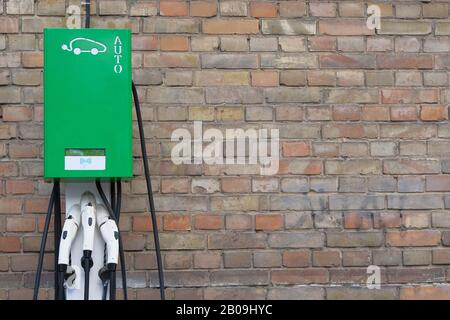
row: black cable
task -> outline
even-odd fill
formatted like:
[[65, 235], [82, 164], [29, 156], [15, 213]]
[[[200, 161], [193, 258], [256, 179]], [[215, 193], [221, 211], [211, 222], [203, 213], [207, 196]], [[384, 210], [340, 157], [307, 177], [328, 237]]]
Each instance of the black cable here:
[[56, 179], [54, 183], [55, 188], [54, 211], [54, 253], [55, 275], [55, 281], [54, 285], [55, 293], [54, 291], [55, 300], [64, 300], [63, 279], [61, 276], [60, 272], [57, 272], [58, 269], [59, 253], [60, 242], [62, 230], [61, 221], [61, 209], [60, 186], [60, 182]]
[[110, 300], [116, 300], [116, 274], [115, 270], [111, 270], [110, 273], [110, 284], [109, 282], [110, 290]]
[[160, 294], [161, 300], [165, 300], [165, 292], [164, 277], [159, 239], [156, 214], [155, 209], [152, 189], [148, 163], [148, 158], [146, 148], [145, 137], [143, 128], [143, 124], [139, 100], [136, 87], [133, 81], [132, 84], [132, 90], [136, 111], [138, 125], [139, 131], [142, 154], [147, 188], [150, 211], [152, 222], [154, 239], [156, 255], [158, 270], [160, 289]]
[[37, 267], [35, 279], [34, 289], [33, 296], [33, 300], [37, 300], [38, 298], [40, 283], [43, 266], [43, 261], [45, 252], [45, 248], [51, 219], [51, 217], [55, 201], [56, 186], [54, 184], [50, 198], [45, 222], [44, 226], [43, 235], [41, 241], [40, 247]]
[[91, 11], [90, 9], [91, 5], [91, 1], [90, 0], [86, 0], [85, 5], [86, 3], [86, 13], [85, 28], [90, 28], [90, 19]]
[[82, 262], [82, 266], [84, 270], [84, 277], [85, 281], [84, 286], [84, 300], [89, 300], [90, 273], [90, 269], [92, 266], [92, 259], [90, 253], [90, 251], [86, 250], [85, 250], [83, 254]]
[[116, 208], [116, 199], [115, 182], [112, 180], [111, 179], [110, 186], [110, 200], [111, 198], [110, 204], [111, 202], [111, 206], [115, 211], [115, 213], [117, 213]]
[[[115, 207], [113, 207], [115, 210], [115, 214], [117, 221], [116, 220], [117, 226], [120, 222], [121, 200], [122, 194], [122, 190], [121, 181], [119, 178], [116, 183], [117, 183], [117, 189], [113, 188], [114, 191], [117, 190], [117, 195], [115, 198]], [[110, 283], [109, 281], [110, 289], [110, 300], [116, 300], [116, 272], [115, 268], [113, 268], [115, 269], [110, 271]], [[126, 278], [126, 269], [124, 272]]]
[[[124, 298], [126, 301], [127, 299], [127, 284], [126, 275], [125, 262], [125, 258], [123, 250], [122, 238], [119, 230], [118, 235], [119, 247], [120, 263], [121, 267], [122, 283]], [[96, 186], [100, 196], [109, 213], [109, 214], [113, 219], [115, 221], [118, 228], [119, 229], [119, 226], [116, 215], [111, 207], [109, 202], [105, 194], [100, 182], [97, 178], [96, 182]]]
[[120, 221], [121, 202], [122, 196], [122, 186], [121, 181], [119, 178], [117, 181], [117, 190], [116, 207], [116, 213], [117, 223], [121, 222]]

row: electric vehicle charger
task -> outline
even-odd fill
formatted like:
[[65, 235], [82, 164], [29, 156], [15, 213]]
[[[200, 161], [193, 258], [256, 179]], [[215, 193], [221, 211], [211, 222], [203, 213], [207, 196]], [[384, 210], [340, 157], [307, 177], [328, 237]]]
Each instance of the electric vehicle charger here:
[[[36, 301], [38, 296], [43, 265], [43, 261], [52, 212], [54, 209], [55, 213], [54, 223], [55, 237], [55, 300], [61, 300], [65, 299], [64, 281], [65, 273], [64, 267], [59, 268], [58, 261], [59, 250], [61, 235], [61, 220], [60, 187], [59, 180], [55, 179], [49, 202], [39, 254], [33, 297]], [[142, 153], [150, 213], [152, 222], [159, 281], [160, 293], [161, 299], [165, 300], [165, 290], [164, 277], [156, 215], [150, 176], [148, 162], [142, 118], [138, 94], [134, 84], [132, 81], [132, 91], [136, 112], [140, 138], [140, 144]], [[127, 300], [127, 287], [125, 258], [119, 226], [122, 192], [120, 178], [116, 182], [116, 187], [113, 180], [110, 184], [111, 196], [109, 203], [98, 178], [95, 183], [99, 194], [110, 218], [113, 219], [117, 227], [117, 232], [122, 280], [122, 284], [124, 299]], [[107, 263], [106, 258], [106, 248], [105, 246], [104, 266], [99, 272], [99, 276], [102, 281], [103, 287], [103, 293], [102, 298], [106, 300], [105, 288], [107, 284], [108, 272], [109, 276], [110, 300], [115, 300], [116, 280], [116, 266], [112, 263]], [[89, 269], [91, 266], [90, 251], [84, 249], [83, 260], [82, 264], [85, 270], [85, 289], [84, 298], [89, 299]], [[90, 28], [90, 0], [86, 0], [86, 16], [85, 27]]]

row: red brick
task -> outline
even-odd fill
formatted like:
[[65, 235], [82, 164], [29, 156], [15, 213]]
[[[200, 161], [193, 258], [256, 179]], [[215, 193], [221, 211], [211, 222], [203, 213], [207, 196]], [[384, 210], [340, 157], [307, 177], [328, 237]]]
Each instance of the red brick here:
[[426, 191], [450, 191], [450, 176], [430, 176], [426, 178]]
[[164, 226], [164, 230], [172, 231], [179, 230], [189, 230], [191, 229], [190, 216], [186, 215], [167, 215], [163, 217]]
[[132, 49], [135, 50], [149, 51], [158, 49], [158, 37], [154, 35], [149, 35], [151, 36], [133, 36], [132, 41]]
[[252, 85], [253, 86], [258, 86], [265, 87], [278, 86], [279, 82], [279, 79], [278, 72], [274, 71], [254, 71], [251, 73]]
[[309, 49], [312, 51], [332, 51], [336, 50], [336, 39], [335, 37], [325, 36], [313, 36], [308, 38], [309, 45]]
[[17, 176], [18, 171], [17, 164], [14, 162], [0, 162], [0, 177], [4, 177]]
[[434, 230], [410, 230], [408, 231], [391, 231], [386, 234], [386, 244], [390, 246], [396, 246], [400, 247], [409, 246], [435, 246], [440, 243], [441, 235], [440, 231]]
[[377, 64], [380, 69], [433, 69], [433, 57], [430, 55], [423, 55], [419, 56], [415, 55], [377, 55]]
[[163, 179], [161, 182], [161, 189], [163, 193], [187, 193], [189, 189], [189, 180], [184, 178], [174, 178], [172, 179]]
[[340, 20], [327, 20], [319, 21], [319, 33], [325, 35], [373, 35], [375, 31], [368, 28], [365, 20], [353, 20], [347, 19], [349, 20], [338, 19]]
[[441, 106], [443, 105], [435, 106], [437, 105], [429, 106], [423, 105], [422, 107], [421, 105], [420, 119], [424, 121], [440, 121], [447, 120], [448, 118], [448, 110], [447, 106]]
[[34, 144], [16, 143], [10, 143], [9, 147], [9, 151], [10, 157], [14, 159], [27, 158], [36, 158], [39, 156], [39, 152], [38, 145]]
[[22, 55], [22, 65], [26, 68], [42, 68], [44, 63], [43, 58], [43, 52], [23, 52]]
[[259, 214], [261, 215], [256, 215], [255, 220], [255, 229], [258, 230], [271, 230], [269, 231], [277, 230], [281, 230], [283, 227], [283, 216], [279, 214]]
[[30, 121], [32, 118], [32, 109], [28, 107], [19, 106], [17, 107], [4, 107], [3, 110], [3, 121]]
[[30, 194], [34, 193], [35, 186], [33, 181], [27, 180], [7, 180], [6, 183], [6, 192], [12, 194]]
[[0, 252], [9, 253], [15, 252], [19, 252], [21, 246], [19, 237], [11, 236], [3, 236], [5, 237], [0, 237]]
[[450, 300], [450, 286], [446, 285], [438, 285], [436, 286], [426, 286], [410, 287], [406, 287], [400, 288], [400, 299], [403, 300]]
[[336, 4], [334, 3], [328, 3], [312, 2], [309, 4], [310, 8], [310, 12], [311, 16], [324, 17], [335, 17], [336, 15]]
[[0, 20], [0, 33], [15, 33], [19, 32], [19, 18], [7, 17], [1, 17]]
[[308, 83], [309, 85], [314, 86], [334, 86], [336, 81], [336, 76], [334, 72], [332, 71], [308, 71], [307, 75]]
[[418, 115], [417, 108], [414, 106], [403, 106], [399, 107], [391, 107], [390, 110], [390, 117], [392, 121], [414, 121], [418, 119]]
[[363, 106], [362, 109], [362, 120], [371, 121], [388, 121], [390, 118], [389, 112], [389, 108], [388, 107], [380, 106]]
[[214, 215], [197, 215], [195, 216], [194, 217], [194, 226], [196, 229], [205, 230], [217, 230], [222, 229], [224, 225], [223, 218], [222, 216]]
[[258, 20], [240, 20], [235, 19], [231, 20], [207, 20], [203, 22], [203, 32], [207, 34], [254, 34], [259, 32], [259, 27]]
[[368, 229], [372, 228], [372, 218], [370, 213], [358, 212], [348, 212], [350, 213], [345, 213], [344, 218], [344, 227], [347, 229]]
[[161, 1], [160, 4], [160, 15], [163, 16], [187, 16], [188, 14], [189, 7], [187, 2], [169, 1]]
[[[152, 223], [151, 219], [149, 215], [144, 215], [146, 216], [137, 216], [133, 217], [133, 221], [132, 226], [133, 231], [142, 232], [151, 231], [153, 230]], [[158, 226], [158, 230], [162, 229], [162, 219], [160, 215], [157, 220]]]
[[277, 15], [277, 7], [276, 3], [256, 2], [251, 2], [250, 5], [250, 12], [251, 16], [260, 18], [263, 17], [276, 17]]
[[215, 2], [201, 1], [191, 1], [190, 4], [190, 15], [192, 16], [207, 17], [212, 17], [216, 15], [217, 11], [217, 5]]
[[47, 197], [45, 198], [36, 198], [26, 199], [25, 202], [25, 208], [24, 212], [27, 213], [46, 213], [48, 208], [48, 203], [49, 199]]
[[433, 103], [437, 102], [438, 98], [438, 91], [435, 89], [382, 89], [382, 103], [393, 104], [418, 103]]
[[310, 268], [308, 269], [286, 270], [276, 270], [272, 271], [271, 275], [271, 279], [272, 283], [277, 284], [314, 284], [327, 283], [329, 278], [327, 269], [317, 268]]
[[22, 209], [22, 201], [21, 199], [17, 199], [3, 198], [4, 199], [0, 199], [0, 214], [17, 214], [21, 213]]
[[28, 232], [35, 231], [36, 223], [35, 218], [15, 217], [8, 217], [7, 220], [6, 226], [6, 230], [10, 232]]
[[283, 259], [282, 257], [283, 265], [283, 266], [288, 267], [296, 268], [297, 267], [305, 267], [310, 265], [310, 261], [311, 257], [310, 251], [306, 250], [301, 250], [297, 251], [287, 251], [283, 253]]
[[335, 267], [340, 265], [340, 259], [341, 261], [340, 252], [338, 251], [322, 250], [324, 251], [314, 251], [313, 254], [313, 266], [322, 267]]
[[188, 51], [189, 47], [189, 41], [188, 37], [180, 36], [162, 36], [160, 40], [160, 49], [163, 51]]
[[340, 121], [355, 121], [360, 120], [361, 114], [361, 110], [359, 106], [334, 106], [332, 114], [333, 120]]
[[401, 218], [399, 213], [392, 213], [382, 212], [380, 213], [374, 213], [374, 228], [380, 229], [381, 228], [396, 228], [400, 227], [401, 223]]
[[305, 157], [310, 155], [311, 151], [309, 143], [305, 142], [285, 142], [282, 144], [283, 156], [286, 157]]
[[222, 181], [222, 191], [226, 193], [234, 193], [251, 192], [251, 182], [250, 178], [241, 178], [239, 177], [235, 178], [232, 177], [228, 178], [223, 178]]

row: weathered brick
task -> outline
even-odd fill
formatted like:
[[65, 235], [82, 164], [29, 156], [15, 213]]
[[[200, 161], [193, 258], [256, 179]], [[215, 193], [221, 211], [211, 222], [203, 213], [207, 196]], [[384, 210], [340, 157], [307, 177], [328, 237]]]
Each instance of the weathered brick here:
[[143, 30], [144, 33], [198, 33], [200, 28], [199, 22], [193, 19], [167, 19], [157, 18], [155, 19], [144, 19]]
[[412, 56], [408, 55], [377, 55], [377, 64], [379, 68], [384, 69], [433, 69], [433, 61], [432, 56], [428, 55], [422, 55], [418, 56], [416, 55]]
[[188, 2], [169, 1], [165, 1], [160, 3], [160, 15], [163, 16], [184, 16], [188, 15], [189, 7], [189, 6]]
[[144, 56], [144, 67], [163, 68], [194, 68], [198, 67], [200, 63], [198, 55], [189, 53], [145, 53]]
[[450, 296], [450, 286], [444, 285], [434, 285], [432, 286], [405, 287], [400, 288], [400, 299], [405, 300], [448, 300]]
[[203, 33], [208, 34], [255, 34], [259, 32], [258, 20], [239, 20], [233, 19], [235, 20], [205, 20], [202, 25]]
[[398, 192], [423, 192], [425, 189], [425, 182], [423, 178], [422, 177], [408, 176], [399, 176], [398, 179]]
[[300, 17], [305, 16], [307, 12], [307, 5], [305, 2], [297, 1], [282, 1], [279, 3], [280, 9], [280, 16], [283, 17], [290, 17], [288, 18]]
[[250, 3], [250, 14], [252, 17], [256, 17], [260, 18], [265, 17], [276, 17], [277, 15], [277, 4], [275, 3], [268, 3], [260, 1], [253, 1], [251, 2]]
[[229, 233], [225, 234], [216, 234], [208, 235], [208, 249], [232, 249], [261, 248], [265, 248], [266, 237], [264, 234], [256, 233]]
[[311, 232], [303, 231], [301, 232], [277, 233], [273, 233], [269, 235], [268, 242], [269, 246], [273, 248], [315, 248], [323, 246], [325, 238], [323, 233], [319, 232]]
[[202, 56], [202, 67], [205, 68], [231, 69], [250, 69], [258, 67], [258, 62], [257, 55], [251, 54], [229, 54], [225, 55], [207, 54]]
[[329, 278], [327, 270], [322, 268], [310, 268], [308, 269], [286, 270], [275, 270], [271, 272], [271, 279], [272, 283], [281, 285], [286, 284], [318, 284], [327, 282]]
[[221, 2], [220, 3], [220, 10], [221, 16], [239, 16], [237, 17], [247, 16], [247, 3], [243, 1], [223, 1]]
[[261, 30], [263, 34], [293, 35], [311, 35], [316, 34], [316, 22], [306, 22], [294, 19], [290, 20], [268, 20], [262, 19]]
[[274, 288], [270, 288], [268, 294], [267, 298], [271, 300], [320, 300], [324, 299], [324, 289], [317, 287], [297, 287], [299, 288], [291, 287], [278, 287]]
[[378, 232], [327, 232], [327, 247], [357, 247], [361, 246], [366, 247], [377, 247], [382, 245], [383, 241], [383, 235]]
[[318, 267], [335, 267], [340, 265], [341, 256], [339, 251], [324, 250], [322, 251], [314, 251], [313, 254], [313, 266]]
[[306, 250], [297, 250], [295, 251], [285, 251], [283, 254], [282, 262], [283, 260], [283, 266], [295, 268], [296, 267], [305, 267], [310, 265], [311, 256], [310, 251]]
[[396, 288], [384, 288], [373, 290], [366, 288], [362, 288], [338, 287], [326, 288], [327, 299], [334, 300], [393, 300], [398, 298], [398, 292]]
[[385, 20], [382, 24], [382, 28], [378, 30], [378, 34], [395, 35], [425, 35], [431, 33], [431, 23], [423, 21], [413, 21], [389, 20]]
[[339, 19], [341, 20], [324, 20], [319, 22], [319, 33], [326, 35], [374, 35], [374, 30], [367, 28], [365, 20], [345, 20]]
[[18, 14], [22, 15], [29, 14], [33, 14], [34, 12], [34, 0], [10, 0], [6, 2], [6, 13], [9, 14]]
[[194, 51], [213, 51], [219, 48], [219, 38], [212, 36], [206, 36], [204, 37], [192, 37], [191, 40], [191, 50]]
[[301, 88], [297, 89], [285, 88], [270, 88], [265, 90], [267, 102], [272, 103], [306, 102], [318, 102], [320, 99], [320, 91], [316, 88]]
[[335, 160], [325, 161], [325, 172], [328, 174], [354, 174], [358, 173], [361, 174], [381, 174], [381, 163], [376, 160], [351, 160], [343, 161]]
[[238, 104], [242, 103], [245, 104], [249, 104], [262, 103], [263, 96], [260, 90], [255, 88], [235, 87], [217, 87], [213, 88], [206, 88], [206, 103], [231, 103]]
[[204, 98], [203, 91], [202, 89], [170, 88], [150, 88], [147, 92], [147, 101], [154, 103], [204, 103]]
[[140, 1], [137, 2], [130, 5], [130, 16], [153, 16], [157, 15], [158, 10], [156, 2]]
[[317, 60], [316, 56], [309, 54], [304, 54], [300, 55], [296, 54], [284, 54], [280, 55], [272, 54], [261, 54], [261, 67], [267, 68], [290, 69], [310, 69], [318, 67]]
[[435, 246], [439, 244], [441, 236], [440, 232], [435, 230], [412, 230], [408, 231], [388, 231], [386, 235], [386, 243], [388, 246], [399, 247], [422, 246]]
[[373, 57], [369, 55], [351, 54], [322, 54], [319, 58], [321, 68], [341, 68], [350, 69], [354, 68], [359, 69], [374, 69], [375, 67], [376, 61]]
[[192, 16], [207, 17], [211, 17], [216, 15], [217, 11], [217, 4], [212, 2], [206, 1], [190, 1], [190, 15]]

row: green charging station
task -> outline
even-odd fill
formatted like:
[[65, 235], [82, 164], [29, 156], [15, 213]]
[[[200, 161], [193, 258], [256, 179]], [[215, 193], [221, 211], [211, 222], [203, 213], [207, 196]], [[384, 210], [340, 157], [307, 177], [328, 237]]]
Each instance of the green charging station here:
[[45, 29], [44, 35], [44, 177], [49, 180], [54, 179], [131, 178], [132, 176], [132, 121], [131, 34], [130, 30], [120, 29]]

